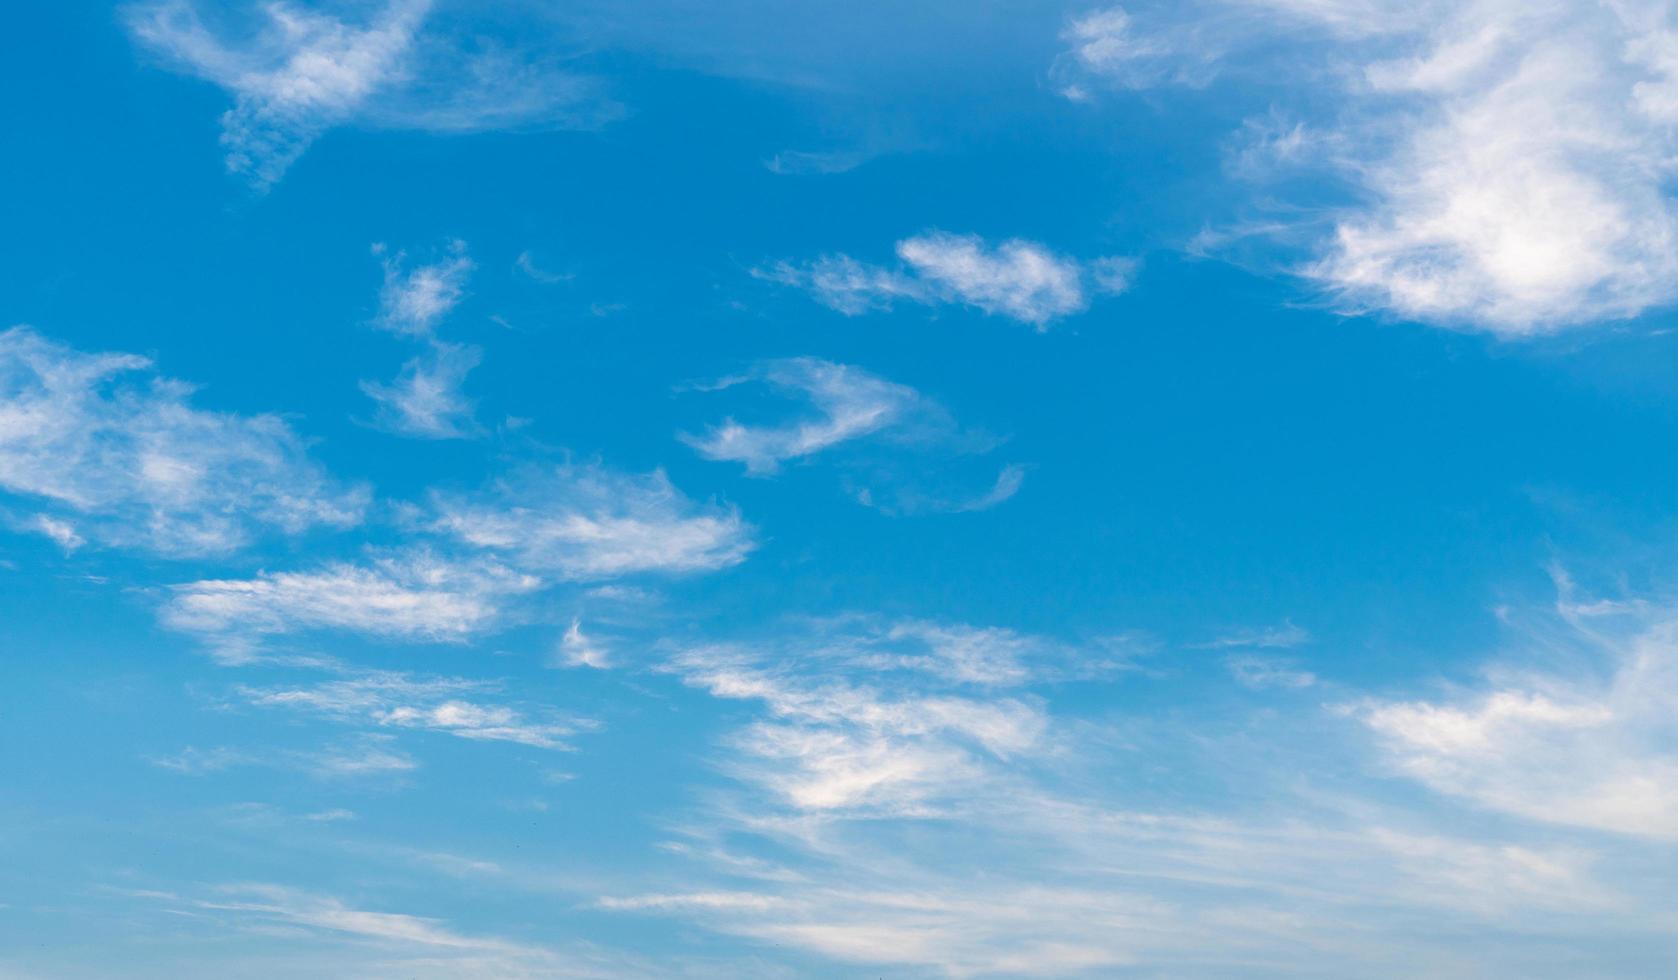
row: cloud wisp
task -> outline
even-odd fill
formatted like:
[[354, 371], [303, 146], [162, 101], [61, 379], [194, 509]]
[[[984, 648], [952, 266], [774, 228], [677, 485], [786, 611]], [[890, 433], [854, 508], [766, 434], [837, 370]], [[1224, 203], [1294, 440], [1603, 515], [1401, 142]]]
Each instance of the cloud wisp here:
[[808, 263], [781, 262], [753, 271], [760, 278], [807, 290], [820, 303], [848, 316], [889, 309], [899, 301], [927, 305], [961, 304], [991, 315], [1004, 316], [1045, 331], [1052, 321], [1084, 311], [1094, 293], [1117, 294], [1128, 288], [1133, 263], [1116, 257], [1084, 262], [1059, 255], [1039, 243], [1012, 238], [991, 246], [978, 236], [929, 231], [897, 242], [896, 252], [901, 264], [895, 268], [868, 264], [842, 254], [825, 256]]
[[708, 460], [741, 462], [754, 475], [774, 474], [784, 462], [806, 458], [845, 442], [885, 433], [902, 440], [947, 438], [954, 428], [943, 408], [911, 388], [886, 380], [857, 367], [811, 358], [790, 358], [763, 363], [750, 373], [700, 387], [707, 391], [720, 391], [750, 382], [763, 383], [775, 391], [807, 401], [816, 417], [784, 425], [748, 426], [730, 419], [708, 428], [702, 435], [682, 433], [680, 439]]
[[593, 726], [580, 719], [531, 716], [523, 706], [485, 700], [500, 693], [501, 685], [495, 682], [442, 677], [427, 677], [391, 671], [375, 671], [312, 684], [262, 687], [240, 686], [235, 693], [251, 706], [314, 714], [353, 724], [372, 724], [381, 728], [427, 731], [475, 741], [507, 742], [548, 750], [570, 749], [566, 739]]
[[[1007, 464], [987, 492], [961, 494], [955, 499], [922, 491], [916, 484], [926, 473], [928, 457], [980, 456], [994, 448], [1000, 440], [959, 427], [943, 405], [908, 386], [884, 379], [856, 366], [805, 357], [765, 361], [746, 373], [687, 389], [715, 393], [752, 385], [803, 403], [811, 411], [785, 423], [747, 424], [730, 416], [698, 433], [679, 433], [678, 438], [708, 460], [742, 463], [748, 475], [773, 476], [785, 466], [849, 447], [841, 465], [868, 470], [868, 482], [854, 491], [861, 503], [896, 512], [968, 512], [988, 509], [1014, 496], [1024, 480], [1024, 467]], [[913, 455], [915, 463], [897, 466], [886, 458], [895, 455]]]
[[334, 127], [356, 124], [444, 133], [477, 131], [593, 127], [617, 115], [617, 107], [600, 96], [593, 81], [568, 71], [558, 59], [479, 40], [469, 41], [426, 30], [433, 6], [430, 0], [388, 0], [359, 23], [283, 1], [216, 13], [216, 30], [192, 0], [164, 0], [130, 6], [125, 17], [134, 39], [172, 68], [208, 80], [230, 93], [235, 104], [220, 117], [227, 169], [261, 192], [270, 189], [319, 137]]
[[391, 433], [419, 438], [442, 439], [467, 438], [481, 434], [482, 428], [475, 420], [473, 403], [463, 392], [465, 377], [481, 362], [482, 352], [475, 346], [432, 342], [426, 352], [406, 362], [396, 379], [388, 384], [363, 380], [361, 390], [379, 406], [373, 423]]

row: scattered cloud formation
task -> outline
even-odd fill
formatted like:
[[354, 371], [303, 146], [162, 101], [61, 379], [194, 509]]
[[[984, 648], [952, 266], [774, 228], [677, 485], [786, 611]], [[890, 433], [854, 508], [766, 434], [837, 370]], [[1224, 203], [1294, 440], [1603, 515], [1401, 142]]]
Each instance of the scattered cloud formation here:
[[[1130, 780], [1116, 793], [1109, 772], [1084, 766], [1115, 752], [1165, 765], [1185, 746], [1183, 730], [1092, 724], [1051, 709], [1053, 679], [1110, 660], [1106, 649], [1071, 650], [1044, 638], [960, 624], [858, 619], [820, 621], [763, 642], [681, 648], [664, 668], [720, 699], [757, 705], [760, 712], [723, 738], [718, 765], [740, 782], [742, 794], [697, 812], [671, 851], [695, 861], [689, 887], [604, 896], [602, 909], [698, 921], [720, 932], [793, 946], [847, 963], [940, 970], [951, 975], [1081, 975], [1118, 969], [1193, 976], [1258, 963], [1290, 975], [1334, 965], [1334, 973], [1396, 977], [1416, 968], [1415, 949], [1426, 948], [1430, 973], [1484, 969], [1490, 957], [1521, 973], [1527, 952], [1482, 941], [1488, 931], [1566, 921], [1607, 922], [1637, 905], [1598, 880], [1599, 851], [1555, 840], [1465, 836], [1365, 795], [1350, 797], [1309, 786], [1297, 795], [1274, 780], [1265, 784], [1273, 804], [1243, 805], [1239, 816], [1133, 805], [1148, 780]], [[1272, 723], [1260, 748], [1250, 721], [1235, 721], [1226, 736], [1215, 723], [1198, 723], [1193, 737], [1232, 775], [1288, 744]], [[1319, 759], [1324, 731], [1346, 723], [1326, 712], [1305, 727], [1307, 741], [1289, 747]], [[1633, 933], [1662, 929], [1658, 916], [1636, 912]], [[930, 844], [917, 826], [930, 822], [951, 850]], [[970, 872], [974, 853], [984, 853], [984, 875]]]
[[334, 127], [357, 124], [445, 133], [503, 129], [590, 127], [611, 119], [619, 112], [588, 79], [569, 72], [556, 58], [520, 51], [480, 39], [469, 41], [424, 31], [433, 6], [430, 0], [387, 0], [360, 21], [344, 20], [330, 13], [281, 1], [231, 10], [208, 10], [216, 27], [206, 23], [206, 13], [193, 0], [164, 0], [130, 6], [125, 19], [134, 38], [170, 66], [218, 85], [232, 96], [235, 104], [220, 118], [227, 169], [261, 192], [275, 184], [315, 140]]
[[433, 493], [428, 507], [399, 507], [410, 541], [401, 547], [372, 552], [362, 561], [325, 563], [306, 570], [262, 573], [242, 579], [206, 579], [174, 586], [161, 614], [165, 626], [201, 635], [229, 662], [252, 657], [263, 637], [323, 630], [355, 632], [391, 640], [458, 643], [502, 628], [510, 603], [560, 583], [601, 581], [645, 573], [676, 575], [720, 570], [742, 562], [754, 546], [751, 529], [734, 510], [688, 501], [660, 471], [640, 477], [617, 473], [595, 464], [528, 468], [479, 494]]
[[[375, 324], [386, 330], [422, 341], [424, 352], [406, 362], [394, 383], [363, 381], [360, 389], [379, 405], [374, 423], [388, 432], [417, 438], [448, 439], [475, 437], [483, 433], [475, 419], [473, 402], [462, 391], [467, 374], [481, 362], [482, 352], [477, 347], [443, 342], [435, 337], [436, 326], [464, 299], [466, 283], [475, 267], [462, 240], [449, 241], [444, 256], [433, 262], [409, 267], [405, 252], [383, 257], [384, 277]], [[374, 245], [374, 255], [386, 255], [384, 245]]]
[[21, 523], [71, 549], [89, 541], [176, 557], [222, 554], [244, 547], [265, 532], [299, 533], [315, 526], [346, 527], [359, 523], [370, 496], [364, 488], [341, 485], [309, 457], [307, 442], [278, 416], [215, 412], [192, 407], [193, 386], [154, 373], [150, 360], [131, 354], [78, 352], [22, 326], [0, 333], [0, 489], [44, 509]]
[[[1080, 17], [1067, 30], [1072, 49], [1061, 65], [1129, 89], [1164, 84], [1205, 84], [1219, 71], [1252, 76], [1279, 59], [1311, 66], [1292, 73], [1310, 86], [1291, 95], [1313, 125], [1294, 122], [1269, 138], [1268, 170], [1299, 174], [1301, 166], [1321, 167], [1341, 180], [1354, 202], [1331, 208], [1327, 233], [1317, 236], [1314, 256], [1298, 270], [1348, 312], [1385, 312], [1409, 319], [1521, 337], [1634, 316], [1678, 297], [1678, 215], [1667, 192], [1678, 134], [1670, 56], [1671, 14], [1663, 4], [1524, 4], [1501, 0], [1404, 7], [1381, 3], [1265, 1], [1110, 9]], [[1329, 109], [1322, 109], [1324, 79], [1334, 85]], [[1308, 137], [1318, 152], [1287, 152]], [[1074, 81], [1068, 92], [1087, 99], [1088, 85]], [[1286, 233], [1315, 232], [1283, 221]], [[1312, 223], [1323, 207], [1308, 201]]]
[[988, 314], [1005, 316], [1045, 330], [1051, 321], [1086, 310], [1091, 293], [1118, 293], [1129, 286], [1130, 261], [1112, 258], [1085, 263], [1056, 254], [1041, 244], [1013, 238], [991, 247], [980, 236], [931, 231], [897, 242], [896, 251], [901, 264], [897, 269], [865, 264], [846, 255], [830, 255], [802, 265], [784, 262], [753, 272], [761, 278], [805, 289], [818, 301], [848, 316], [890, 308], [900, 300], [928, 305], [959, 303]]

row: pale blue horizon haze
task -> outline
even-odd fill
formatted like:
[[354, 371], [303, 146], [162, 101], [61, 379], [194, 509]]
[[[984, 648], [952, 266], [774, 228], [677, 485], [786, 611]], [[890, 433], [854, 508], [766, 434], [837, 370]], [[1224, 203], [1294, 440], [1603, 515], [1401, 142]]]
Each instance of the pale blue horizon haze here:
[[1667, 2], [1204, 0], [1182, 3], [322, 0], [13, 4], [5, 11], [0, 267], [0, 978], [1015, 977], [1668, 977], [1678, 953], [1678, 320], [1678, 13]]

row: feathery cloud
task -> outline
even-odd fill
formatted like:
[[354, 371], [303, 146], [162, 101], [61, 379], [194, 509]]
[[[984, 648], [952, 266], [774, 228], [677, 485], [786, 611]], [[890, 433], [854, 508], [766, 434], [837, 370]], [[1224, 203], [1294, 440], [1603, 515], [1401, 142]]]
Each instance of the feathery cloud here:
[[132, 354], [85, 354], [46, 338], [23, 326], [0, 332], [0, 490], [31, 500], [47, 510], [24, 523], [70, 549], [85, 540], [177, 557], [226, 553], [247, 545], [266, 530], [297, 533], [316, 526], [348, 527], [360, 521], [369, 497], [365, 488], [341, 486], [308, 456], [306, 441], [278, 416], [248, 416], [194, 409], [191, 385], [155, 374], [148, 359]]
[[615, 116], [618, 108], [599, 96], [593, 83], [567, 71], [557, 61], [485, 42], [469, 44], [423, 30], [433, 5], [430, 0], [387, 0], [361, 24], [283, 1], [219, 14], [241, 36], [233, 37], [210, 29], [193, 0], [164, 0], [128, 7], [126, 20], [134, 38], [172, 67], [219, 85], [233, 97], [235, 105], [220, 117], [227, 169], [262, 192], [275, 184], [316, 139], [332, 128], [352, 123], [440, 132], [594, 126]]
[[390, 384], [368, 381], [361, 382], [361, 391], [378, 403], [379, 409], [375, 421], [381, 428], [396, 434], [435, 439], [471, 438], [481, 431], [474, 418], [474, 405], [462, 391], [465, 378], [481, 361], [481, 350], [475, 346], [430, 342], [425, 353], [406, 362], [397, 378]]
[[929, 231], [897, 242], [896, 251], [902, 265], [894, 269], [866, 264], [845, 255], [830, 255], [802, 265], [783, 261], [753, 272], [757, 277], [808, 290], [816, 300], [848, 316], [889, 308], [900, 300], [927, 305], [960, 303], [992, 315], [1002, 315], [1046, 330], [1050, 321], [1086, 310], [1091, 292], [1118, 293], [1128, 287], [1129, 261], [1112, 258], [1086, 263], [1058, 255], [1041, 244], [1013, 238], [992, 247], [978, 236]]
[[1504, 671], [1489, 689], [1440, 700], [1372, 700], [1351, 709], [1379, 738], [1393, 768], [1435, 790], [1532, 820], [1665, 840], [1678, 839], [1678, 751], [1673, 751], [1678, 703], [1678, 624], [1667, 610], [1645, 607], [1593, 606], [1576, 602], [1564, 589], [1561, 624], [1545, 644], [1578, 651], [1577, 674]]
[[595, 464], [567, 464], [551, 467], [531, 467], [510, 478], [498, 481], [488, 493], [472, 496], [439, 492], [432, 495], [429, 517], [422, 519], [427, 530], [531, 573], [569, 581], [600, 580], [647, 572], [676, 574], [718, 570], [740, 563], [754, 547], [751, 529], [732, 508], [694, 503], [678, 491], [661, 470], [642, 476], [617, 473]]
[[162, 616], [166, 626], [209, 635], [275, 634], [317, 629], [343, 629], [394, 638], [443, 642], [461, 640], [496, 623], [505, 598], [539, 588], [539, 579], [486, 561], [454, 561], [421, 548], [381, 556], [361, 565], [335, 563], [312, 571], [264, 573], [248, 580], [207, 579], [176, 586]]
[[807, 401], [818, 415], [814, 419], [781, 426], [747, 426], [730, 419], [700, 435], [682, 434], [680, 438], [707, 459], [743, 462], [750, 473], [762, 475], [776, 472], [782, 462], [807, 457], [836, 445], [889, 429], [913, 428], [921, 433], [952, 428], [943, 409], [911, 388], [882, 379], [859, 368], [812, 358], [794, 358], [766, 362], [747, 375], [725, 379], [703, 389], [715, 391], [754, 381]]

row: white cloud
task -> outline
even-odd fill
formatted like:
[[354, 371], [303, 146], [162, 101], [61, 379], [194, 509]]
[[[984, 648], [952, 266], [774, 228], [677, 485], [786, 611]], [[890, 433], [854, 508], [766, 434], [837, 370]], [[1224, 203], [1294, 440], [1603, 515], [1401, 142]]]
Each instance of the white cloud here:
[[220, 118], [228, 171], [246, 178], [258, 190], [268, 189], [325, 131], [350, 122], [445, 132], [595, 125], [615, 115], [615, 107], [599, 99], [590, 83], [563, 70], [557, 62], [482, 42], [468, 46], [422, 31], [432, 7], [430, 0], [388, 0], [360, 24], [281, 1], [219, 14], [217, 20], [239, 22], [239, 39], [212, 31], [191, 0], [166, 0], [129, 7], [127, 23], [135, 38], [174, 67], [217, 84], [234, 97], [234, 106]]
[[580, 618], [574, 618], [561, 638], [559, 648], [560, 660], [565, 666], [605, 669], [610, 666], [609, 652], [596, 641], [583, 633]]
[[735, 735], [733, 742], [747, 757], [738, 770], [797, 810], [896, 813], [931, 812], [950, 791], [986, 780], [987, 761], [1028, 751], [1040, 741], [1047, 722], [1035, 706], [1013, 697], [987, 701], [967, 698], [884, 692], [838, 680], [821, 681], [788, 677], [742, 660], [734, 651], [714, 649], [688, 650], [671, 664], [684, 680], [721, 698], [762, 700], [773, 720], [756, 723]]
[[827, 256], [802, 266], [784, 262], [754, 272], [760, 277], [809, 290], [818, 301], [848, 316], [890, 307], [898, 300], [927, 304], [961, 303], [991, 315], [1003, 315], [1045, 330], [1050, 321], [1086, 310], [1091, 292], [1118, 293], [1128, 287], [1128, 262], [1118, 259], [1103, 259], [1087, 264], [1056, 254], [1041, 244], [1012, 238], [992, 247], [978, 236], [931, 231], [897, 242], [896, 252], [903, 265], [897, 270], [864, 264], [846, 255]]
[[483, 696], [496, 694], [500, 686], [492, 682], [440, 677], [426, 677], [381, 670], [300, 687], [242, 687], [237, 690], [252, 705], [314, 712], [348, 722], [363, 722], [390, 728], [426, 730], [477, 741], [503, 741], [547, 749], [567, 749], [564, 739], [589, 726], [577, 720], [535, 720], [513, 705], [483, 702]]
[[1065, 59], [1053, 73], [1066, 84], [1062, 94], [1078, 102], [1088, 98], [1088, 93], [1079, 82], [1079, 75], [1092, 74], [1125, 88], [1145, 88], [1163, 84], [1203, 86], [1213, 78], [1221, 48], [1216, 39], [1192, 21], [1161, 24], [1139, 24], [1136, 16], [1121, 7], [1092, 11], [1070, 21], [1061, 36], [1070, 45]]
[[342, 487], [308, 457], [306, 442], [281, 418], [204, 411], [190, 406], [191, 386], [152, 373], [149, 360], [130, 354], [85, 354], [44, 338], [26, 327], [0, 332], [0, 489], [40, 502], [51, 511], [25, 523], [68, 547], [83, 539], [177, 556], [225, 553], [246, 545], [265, 529], [296, 533], [318, 525], [344, 527], [359, 523], [369, 495], [364, 489]]
[[376, 421], [381, 427], [397, 434], [436, 439], [469, 438], [482, 432], [473, 417], [474, 406], [461, 390], [466, 376], [481, 361], [481, 351], [473, 346], [431, 342], [425, 354], [406, 362], [398, 378], [389, 385], [368, 381], [361, 382], [362, 391], [380, 405]]
[[686, 649], [671, 659], [666, 669], [719, 698], [762, 702], [768, 717], [735, 733], [731, 744], [744, 755], [736, 770], [796, 810], [818, 812], [928, 813], [990, 780], [994, 763], [1040, 750], [1049, 722], [1037, 702], [1025, 697], [974, 697], [952, 691], [959, 686], [986, 688], [1018, 684], [1057, 671], [1060, 651], [1048, 642], [1003, 630], [913, 621], [888, 625], [842, 621], [813, 624], [813, 630], [757, 647], [706, 646]]
[[427, 528], [527, 571], [568, 580], [596, 580], [648, 572], [675, 574], [718, 570], [740, 563], [754, 547], [750, 528], [733, 509], [694, 503], [679, 492], [661, 470], [641, 477], [616, 473], [597, 465], [567, 464], [548, 468], [531, 468], [514, 478], [498, 482], [490, 493], [471, 498], [443, 493], [434, 494]]
[[484, 561], [456, 562], [421, 548], [378, 557], [365, 564], [328, 564], [314, 571], [263, 573], [246, 580], [202, 580], [175, 587], [162, 617], [170, 627], [228, 640], [249, 636], [321, 629], [344, 629], [392, 638], [441, 642], [462, 640], [497, 624], [506, 598], [535, 590], [542, 583], [535, 577]]
[[[408, 268], [406, 253], [399, 252], [383, 259], [384, 279], [379, 298], [379, 309], [375, 322], [383, 328], [404, 335], [430, 337], [436, 325], [464, 298], [466, 284], [475, 266], [468, 254], [464, 242], [456, 240], [449, 243], [446, 256], [434, 262]], [[375, 245], [374, 254], [384, 254], [384, 246]]]
[[[1206, 51], [1226, 56], [1225, 67], [1275, 77], [1280, 63], [1305, 84], [1291, 95], [1301, 107], [1322, 113], [1324, 79], [1332, 83], [1330, 110], [1314, 129], [1317, 151], [1298, 162], [1325, 168], [1346, 182], [1358, 202], [1331, 211], [1329, 231], [1301, 270], [1348, 312], [1380, 311], [1447, 326], [1478, 328], [1514, 338], [1629, 317], [1678, 299], [1678, 215], [1667, 192], [1678, 156], [1678, 118], [1669, 112], [1676, 37], [1667, 5], [1639, 2], [1611, 4], [1527, 3], [1497, 0], [1421, 5], [1283, 0], [1230, 0], [1224, 4], [1157, 9], [1161, 40], [1139, 38], [1119, 9], [1074, 22], [1074, 57], [1086, 71], [1132, 85], [1179, 81], [1173, 71], [1206, 72]], [[1177, 45], [1170, 36], [1215, 31], [1210, 47]], [[1082, 36], [1102, 23], [1113, 29], [1092, 40]], [[1276, 159], [1265, 169], [1299, 172]], [[1229, 52], [1244, 47], [1257, 67]]]
[[1357, 715], [1379, 736], [1395, 769], [1437, 790], [1528, 819], [1655, 838], [1678, 839], [1678, 723], [1678, 623], [1660, 611], [1577, 606], [1563, 600], [1567, 631], [1541, 639], [1549, 657], [1555, 648], [1581, 647], [1578, 673], [1507, 673], [1488, 690], [1442, 701], [1374, 701], [1357, 708]]
[[433, 493], [429, 510], [409, 505], [400, 509], [411, 539], [404, 547], [374, 552], [361, 562], [333, 562], [298, 571], [263, 572], [246, 579], [207, 579], [175, 586], [161, 616], [166, 626], [202, 635], [229, 662], [251, 659], [265, 636], [321, 630], [346, 630], [394, 640], [459, 643], [501, 627], [512, 601], [564, 582], [604, 580], [642, 573], [685, 574], [723, 569], [743, 561], [754, 546], [750, 529], [731, 508], [696, 504], [680, 494], [660, 471], [643, 476], [619, 474], [597, 465], [532, 467], [478, 495]]
[[718, 390], [750, 381], [760, 381], [779, 391], [805, 399], [816, 410], [817, 418], [781, 426], [747, 426], [730, 419], [700, 435], [682, 434], [680, 438], [707, 459], [743, 462], [752, 474], [773, 474], [784, 461], [807, 457], [841, 443], [892, 428], [912, 425], [921, 430], [949, 427], [942, 409], [909, 387], [888, 381], [856, 367], [812, 358], [795, 358], [766, 362], [750, 375], [727, 379], [707, 389]]

